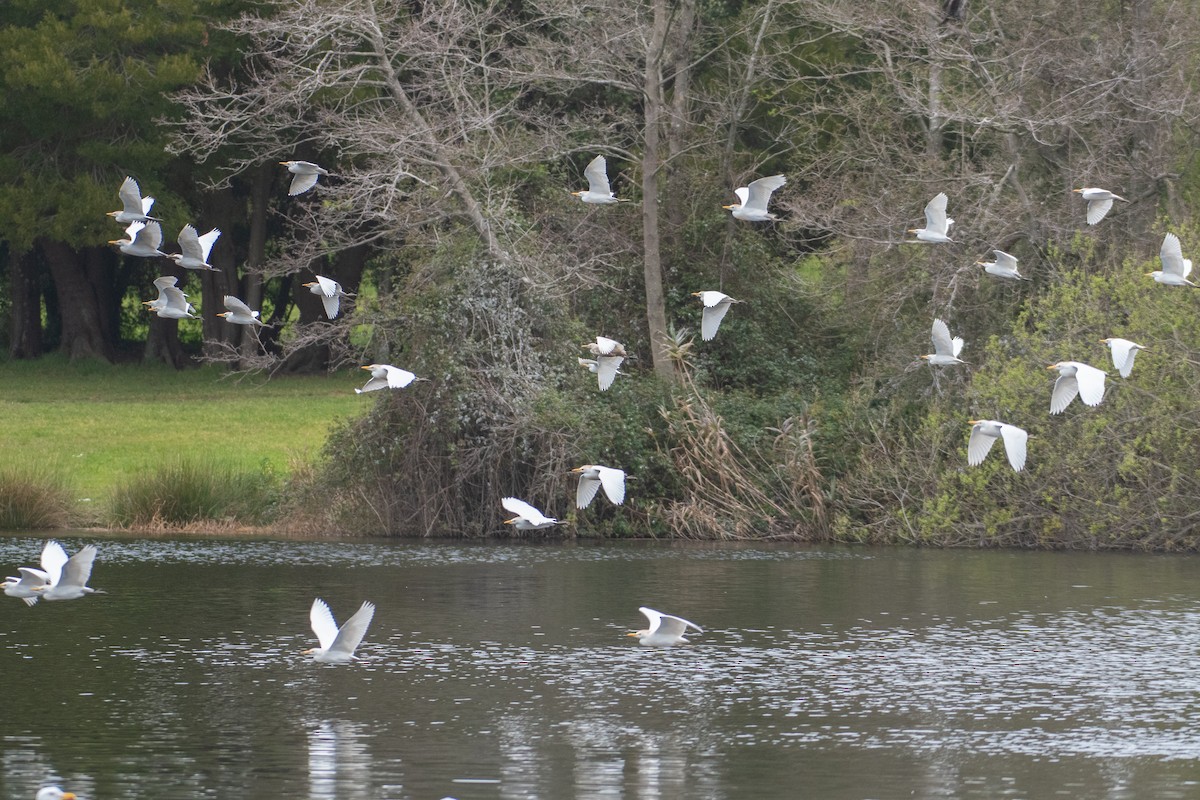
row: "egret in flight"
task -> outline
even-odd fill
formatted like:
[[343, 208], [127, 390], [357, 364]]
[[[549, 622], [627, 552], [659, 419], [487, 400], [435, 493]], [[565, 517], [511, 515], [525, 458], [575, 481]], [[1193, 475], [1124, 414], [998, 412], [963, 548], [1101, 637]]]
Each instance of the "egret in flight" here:
[[758, 179], [743, 187], [738, 187], [734, 191], [740, 202], [722, 207], [731, 211], [734, 218], [752, 222], [775, 220], [779, 218], [768, 211], [768, 204], [773, 192], [786, 184], [786, 179], [784, 175], [781, 174]]
[[968, 424], [973, 426], [968, 445], [968, 465], [977, 466], [984, 460], [998, 437], [1003, 439], [1008, 460], [1014, 471], [1021, 472], [1025, 467], [1028, 433], [1024, 429], [995, 420], [970, 420]]
[[1111, 337], [1099, 341], [1109, 346], [1114, 366], [1119, 372], [1122, 377], [1128, 377], [1131, 372], [1137, 351], [1147, 348], [1127, 339]]
[[193, 314], [194, 308], [186, 299], [186, 294], [176, 287], [177, 279], [173, 276], [163, 276], [155, 279], [154, 284], [159, 289], [159, 296], [153, 301], [144, 301], [143, 304], [147, 306], [148, 310], [155, 311], [158, 317], [176, 319], [195, 318]]
[[308, 191], [317, 183], [319, 176], [328, 176], [330, 172], [314, 163], [300, 160], [278, 162], [286, 167], [293, 176], [288, 192], [289, 196], [295, 196]]
[[1160, 258], [1162, 265], [1162, 270], [1146, 273], [1159, 283], [1172, 286], [1185, 286], [1196, 287], [1195, 283], [1191, 282], [1188, 277], [1192, 269], [1192, 260], [1183, 258], [1180, 240], [1174, 233], [1167, 233], [1160, 249]]
[[632, 201], [616, 198], [611, 189], [606, 170], [606, 160], [604, 156], [598, 155], [585, 168], [584, 174], [588, 182], [588, 190], [572, 192], [573, 196], [579, 197], [582, 202], [589, 204], [613, 204]]
[[984, 267], [985, 272], [997, 277], [1015, 280], [1030, 280], [1018, 272], [1018, 258], [1000, 250], [993, 250], [996, 260], [991, 262], [980, 261], [975, 263]]
[[1126, 199], [1107, 190], [1093, 187], [1086, 187], [1071, 190], [1079, 194], [1087, 203], [1086, 222], [1090, 225], [1094, 225], [1101, 221], [1109, 212], [1115, 199], [1124, 202], [1128, 202]]
[[1063, 361], [1048, 366], [1047, 370], [1057, 370], [1059, 375], [1053, 388], [1050, 409], [1052, 415], [1061, 414], [1078, 395], [1086, 405], [1096, 407], [1103, 401], [1106, 373], [1102, 370], [1080, 362], [1072, 361]]
[[710, 291], [693, 292], [692, 296], [700, 298], [703, 305], [701, 330], [702, 340], [709, 341], [714, 338], [722, 320], [733, 303], [742, 302], [720, 292]]
[[146, 222], [159, 219], [148, 216], [150, 209], [156, 200], [152, 197], [142, 198], [139, 185], [133, 178], [127, 176], [119, 189], [119, 195], [123, 208], [119, 211], [107, 212], [115, 221], [123, 224], [134, 222]]
[[596, 357], [594, 370], [590, 364], [584, 364], [585, 360], [581, 360], [580, 364], [586, 366], [597, 375], [598, 386], [601, 391], [605, 391], [612, 385], [619, 368], [627, 354], [623, 344], [613, 339], [602, 336], [597, 336], [595, 342], [585, 343], [582, 347], [588, 350]]
[[370, 372], [371, 377], [363, 387], [354, 389], [357, 394], [389, 388], [394, 389], [404, 388], [416, 380], [421, 380], [412, 372], [388, 364], [371, 364], [360, 368]]
[[340, 308], [340, 297], [353, 297], [353, 294], [345, 293], [338, 282], [322, 276], [317, 275], [315, 281], [303, 284], [304, 287], [309, 288], [310, 292], [320, 297], [327, 317], [331, 320], [338, 316]]
[[935, 319], [932, 326], [932, 333], [931, 338], [934, 349], [933, 353], [919, 356], [926, 361], [931, 365], [942, 366], [964, 363], [958, 356], [962, 349], [964, 343], [961, 337], [951, 338], [947, 324], [939, 319]]
[[221, 231], [215, 228], [202, 235], [198, 235], [197, 230], [190, 224], [186, 224], [179, 234], [177, 241], [183, 253], [167, 255], [179, 266], [186, 269], [216, 271], [215, 267], [206, 262], [214, 242], [221, 236]]
[[316, 598], [310, 610], [310, 625], [319, 642], [319, 647], [303, 651], [303, 655], [311, 655], [315, 661], [323, 663], [348, 663], [356, 658], [353, 653], [364, 637], [375, 611], [375, 605], [366, 601], [339, 629], [328, 605], [322, 599]]
[[40, 569], [29, 567], [18, 567], [21, 578], [7, 577], [3, 585], [6, 596], [21, 598], [29, 607], [35, 605], [40, 597], [43, 590], [52, 580], [52, 575], [56, 580], [68, 560], [67, 553], [57, 541], [51, 539], [44, 544], [40, 558]]
[[44, 600], [53, 601], [78, 599], [98, 591], [87, 586], [97, 552], [96, 546], [88, 544], [66, 560], [58, 574], [49, 572], [49, 583], [36, 589]]
[[158, 222], [152, 221], [145, 223], [134, 221], [126, 229], [126, 238], [117, 240], [109, 240], [109, 244], [116, 245], [121, 252], [127, 255], [138, 257], [170, 257], [167, 253], [160, 250], [163, 238], [161, 227]]
[[217, 314], [218, 317], [223, 317], [226, 321], [234, 324], [265, 327], [265, 323], [260, 320], [258, 311], [251, 310], [243, 301], [233, 295], [225, 295], [222, 300], [227, 311]]
[[508, 524], [521, 531], [543, 529], [560, 523], [557, 519], [545, 516], [542, 512], [527, 502], [514, 497], [507, 497], [502, 499], [502, 505], [509, 512], [518, 515], [514, 518], [505, 520], [503, 524]]
[[640, 607], [639, 611], [646, 616], [650, 624], [649, 628], [627, 634], [627, 636], [636, 637], [641, 645], [662, 647], [682, 643], [689, 643], [685, 637], [688, 627], [699, 633], [703, 633], [702, 629], [693, 623], [679, 617], [662, 613], [646, 607]]
[[954, 224], [954, 220], [947, 216], [948, 196], [942, 191], [926, 204], [924, 211], [926, 222], [926, 228], [908, 229], [908, 233], [913, 233], [918, 241], [932, 243], [944, 243], [954, 241], [948, 237], [948, 229]]
[[610, 501], [616, 505], [621, 505], [625, 497], [625, 474], [623, 470], [599, 465], [586, 465], [570, 470], [580, 477], [577, 488], [576, 505], [580, 510], [588, 507], [601, 487]]

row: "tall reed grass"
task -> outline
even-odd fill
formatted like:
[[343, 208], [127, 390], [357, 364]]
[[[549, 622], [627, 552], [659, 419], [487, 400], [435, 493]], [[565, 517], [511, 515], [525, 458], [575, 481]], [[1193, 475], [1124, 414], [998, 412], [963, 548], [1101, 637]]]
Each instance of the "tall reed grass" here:
[[0, 468], [0, 529], [21, 530], [65, 527], [69, 521], [72, 502], [72, 490], [67, 480], [59, 471], [47, 466], [11, 466]]
[[141, 473], [118, 483], [113, 492], [109, 508], [110, 521], [120, 527], [182, 527], [199, 523], [211, 523], [259, 525], [268, 522], [274, 514], [279, 494], [280, 480], [265, 460], [258, 469], [248, 469], [213, 459], [179, 459], [165, 464], [154, 470]]

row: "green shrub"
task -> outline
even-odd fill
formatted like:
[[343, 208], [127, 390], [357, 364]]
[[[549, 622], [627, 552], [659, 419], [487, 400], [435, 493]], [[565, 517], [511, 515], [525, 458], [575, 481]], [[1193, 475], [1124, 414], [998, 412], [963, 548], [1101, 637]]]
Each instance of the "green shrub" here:
[[110, 520], [118, 526], [142, 526], [155, 525], [178, 526], [207, 521], [231, 521], [246, 524], [263, 524], [271, 519], [276, 505], [279, 482], [268, 461], [264, 461], [258, 470], [249, 470], [212, 459], [182, 459], [122, 481], [114, 491], [109, 510]]
[[21, 530], [64, 527], [68, 522], [72, 493], [64, 476], [56, 470], [44, 466], [0, 467], [0, 529]]

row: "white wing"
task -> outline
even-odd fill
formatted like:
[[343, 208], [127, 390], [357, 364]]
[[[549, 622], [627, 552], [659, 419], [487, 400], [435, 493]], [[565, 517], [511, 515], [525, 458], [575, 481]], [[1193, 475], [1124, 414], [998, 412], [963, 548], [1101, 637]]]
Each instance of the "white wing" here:
[[968, 465], [975, 466], [981, 464], [986, 457], [995, 442], [996, 437], [988, 435], [982, 432], [980, 425], [976, 425], [972, 429], [968, 445]]
[[625, 474], [623, 470], [607, 467], [597, 467], [606, 495], [611, 502], [618, 505], [623, 503], [625, 496]]
[[1112, 337], [1109, 341], [1114, 367], [1118, 369], [1122, 377], [1128, 377], [1131, 372], [1138, 347], [1132, 341]]
[[589, 185], [589, 192], [607, 197], [612, 194], [606, 171], [606, 160], [604, 156], [597, 156], [587, 166], [584, 173]]
[[682, 636], [689, 627], [703, 634], [702, 629], [693, 623], [679, 617], [662, 613], [647, 607], [639, 607], [639, 611], [646, 616], [650, 623], [650, 634], [666, 634], [676, 636]]
[[1008, 460], [1012, 468], [1018, 472], [1022, 471], [1026, 463], [1027, 443], [1028, 433], [1023, 429], [1012, 425], [1001, 424], [1001, 435], [1004, 441]]
[[583, 509], [588, 507], [596, 495], [601, 485], [601, 479], [581, 476], [578, 483], [577, 489], [576, 504], [577, 508]]
[[1050, 414], [1060, 414], [1068, 407], [1079, 391], [1079, 384], [1075, 375], [1060, 375], [1055, 382], [1051, 398], [1050, 409]]
[[311, 627], [318, 640], [320, 647], [327, 650], [331, 647], [338, 635], [338, 629], [330, 608], [322, 599], [318, 598], [314, 601], [310, 610], [310, 621]]
[[190, 224], [186, 224], [179, 234], [177, 241], [185, 257], [202, 261], [205, 260], [205, 254], [201, 247], [198, 235], [196, 229]]
[[607, 355], [611, 353], [619, 346], [619, 342], [610, 338], [602, 336], [596, 336], [596, 342], [600, 355]]
[[935, 354], [955, 356], [961, 351], [962, 339], [952, 339], [947, 324], [939, 319], [935, 319], [932, 326], [932, 333], [931, 337]]
[[146, 225], [146, 222], [137, 221], [133, 221], [126, 227], [125, 232], [126, 237], [131, 243], [136, 237], [137, 233], [143, 229]]
[[326, 297], [337, 297], [341, 292], [341, 288], [339, 283], [329, 278], [317, 275], [316, 280], [323, 296]]
[[596, 360], [596, 372], [599, 390], [604, 391], [610, 388], [615, 379], [619, 368], [624, 359], [622, 356], [598, 356]]
[[707, 342], [714, 338], [721, 322], [731, 306], [731, 303], [727, 297], [726, 299], [711, 307], [706, 305], [702, 312], [702, 323], [701, 327], [702, 339]]
[[[127, 176], [119, 189], [119, 197], [122, 203], [124, 212], [133, 215], [148, 214], [149, 204], [144, 209], [139, 185], [133, 178]], [[148, 198], [151, 205], [154, 198]]]
[[1086, 364], [1078, 364], [1076, 376], [1080, 398], [1088, 406], [1097, 406], [1103, 401], [1106, 374], [1104, 371]]
[[1003, 251], [995, 250], [993, 252], [995, 256], [997, 266], [1009, 270], [1017, 271], [1018, 263], [1018, 258]]
[[733, 191], [738, 198], [740, 203], [743, 208], [747, 207], [749, 195], [749, 191], [748, 187], [739, 187]]
[[536, 508], [524, 501], [514, 497], [507, 497], [502, 499], [502, 504], [505, 509], [533, 523], [550, 522], [549, 518]]
[[164, 307], [176, 309], [187, 313], [190, 307], [185, 294], [180, 290], [173, 286], [167, 286], [160, 290], [162, 295], [165, 299]]
[[57, 541], [50, 540], [44, 545], [40, 560], [41, 566], [47, 576], [47, 580], [51, 585], [59, 582], [63, 568], [69, 560], [67, 553]]
[[387, 372], [387, 385], [391, 388], [403, 388], [407, 386], [416, 378], [415, 374], [406, 370], [388, 365], [384, 365]]
[[925, 207], [926, 229], [945, 234], [948, 228], [946, 215], [948, 199], [947, 195], [943, 192], [935, 196]]
[[161, 291], [166, 288], [177, 286], [177, 278], [173, 276], [162, 276], [154, 280], [153, 284]]
[[304, 193], [310, 189], [317, 183], [318, 177], [318, 173], [314, 172], [295, 174], [291, 182], [288, 194], [294, 196]]
[[369, 602], [364, 602], [353, 616], [349, 618], [337, 632], [334, 640], [326, 650], [341, 653], [350, 656], [362, 641], [375, 612], [375, 605]]
[[329, 319], [333, 319], [338, 316], [340, 309], [340, 298], [335, 295], [333, 297], [322, 294], [321, 299], [326, 314]]
[[204, 234], [198, 237], [198, 241], [201, 253], [201, 260], [207, 262], [208, 257], [215, 242], [221, 235], [221, 231], [215, 228]]
[[241, 314], [253, 317], [258, 317], [258, 312], [252, 311], [245, 303], [235, 296], [227, 295], [223, 297], [223, 305], [227, 310], [236, 314]]
[[774, 191], [786, 184], [786, 178], [780, 174], [772, 176], [761, 178], [750, 183], [747, 188], [747, 197], [743, 199], [743, 207], [766, 211], [771, 196]]
[[157, 250], [162, 245], [162, 233], [160, 224], [152, 221], [146, 224], [142, 229], [138, 230], [135, 237], [135, 244], [144, 245]]
[[1109, 199], [1102, 199], [1092, 200], [1088, 202], [1086, 220], [1089, 225], [1095, 225], [1105, 217], [1113, 205], [1113, 201], [1110, 197]]
[[89, 579], [94, 560], [97, 554], [97, 548], [93, 545], [87, 545], [69, 558], [57, 583], [58, 586], [64, 586], [85, 587]]
[[1180, 241], [1174, 233], [1167, 233], [1164, 238], [1160, 251], [1160, 259], [1162, 263], [1163, 272], [1181, 277], [1186, 277], [1190, 271], [1190, 262], [1185, 266]]

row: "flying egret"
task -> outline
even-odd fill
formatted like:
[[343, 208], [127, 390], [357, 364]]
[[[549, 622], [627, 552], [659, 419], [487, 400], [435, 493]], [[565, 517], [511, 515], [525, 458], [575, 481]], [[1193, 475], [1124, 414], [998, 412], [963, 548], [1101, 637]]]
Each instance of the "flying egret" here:
[[995, 420], [971, 420], [967, 423], [973, 426], [968, 445], [968, 465], [977, 466], [983, 461], [997, 438], [1003, 438], [1008, 460], [1014, 471], [1021, 472], [1025, 467], [1028, 433], [1024, 429]]
[[115, 221], [123, 224], [133, 222], [145, 222], [159, 219], [148, 216], [150, 209], [155, 201], [153, 197], [142, 198], [139, 185], [133, 178], [127, 176], [119, 189], [119, 195], [123, 208], [119, 211], [107, 212]]
[[202, 235], [198, 235], [197, 230], [190, 224], [186, 224], [179, 234], [177, 241], [183, 253], [167, 255], [179, 266], [187, 269], [216, 271], [216, 268], [207, 263], [208, 256], [214, 243], [221, 235], [221, 231], [215, 228]]
[[722, 207], [731, 211], [734, 218], [752, 222], [775, 220], [779, 218], [767, 210], [768, 203], [773, 192], [786, 184], [786, 179], [783, 174], [758, 179], [743, 187], [739, 187], [733, 191], [741, 202]]
[[[598, 386], [601, 391], [605, 391], [612, 385], [619, 368], [627, 354], [623, 344], [610, 338], [602, 336], [597, 336], [595, 342], [586, 343], [581, 346], [596, 356], [594, 370], [590, 364], [583, 364], [597, 375]], [[587, 360], [581, 360], [581, 365]]]
[[571, 470], [573, 474], [579, 475], [579, 480], [577, 488], [576, 503], [577, 508], [583, 509], [588, 507], [602, 485], [607, 498], [615, 505], [621, 505], [625, 497], [625, 474], [623, 470], [600, 465], [585, 465]]
[[240, 299], [231, 295], [225, 295], [222, 300], [227, 311], [217, 314], [216, 316], [225, 318], [227, 322], [240, 325], [261, 326], [266, 326], [259, 318], [259, 312], [252, 310]]
[[97, 552], [96, 546], [88, 544], [67, 559], [58, 574], [49, 572], [49, 583], [35, 589], [44, 600], [51, 601], [78, 599], [98, 591], [87, 586]]
[[1099, 341], [1109, 346], [1114, 366], [1119, 372], [1122, 377], [1128, 377], [1131, 372], [1137, 351], [1146, 349], [1144, 346], [1123, 338], [1110, 337]]
[[356, 388], [354, 392], [359, 394], [386, 388], [398, 389], [406, 387], [415, 380], [423, 380], [416, 377], [414, 373], [391, 365], [381, 364], [364, 365], [361, 369], [370, 371], [371, 377], [361, 389]]
[[951, 338], [947, 324], [939, 319], [934, 319], [931, 337], [934, 349], [933, 353], [919, 356], [920, 358], [927, 361], [930, 365], [941, 366], [964, 363], [958, 356], [962, 349], [964, 343], [961, 337]]
[[573, 196], [579, 197], [582, 202], [590, 204], [616, 204], [622, 202], [632, 202], [629, 200], [616, 198], [610, 186], [606, 170], [606, 160], [604, 156], [598, 155], [586, 167], [584, 173], [589, 185], [587, 190], [572, 192]]
[[353, 297], [353, 294], [345, 293], [338, 282], [322, 276], [317, 275], [315, 281], [303, 284], [304, 288], [309, 288], [310, 292], [320, 297], [327, 316], [331, 320], [337, 317], [340, 309], [340, 297]]
[[353, 653], [362, 641], [375, 612], [375, 605], [370, 602], [363, 602], [357, 612], [353, 615], [339, 628], [328, 605], [322, 599], [316, 598], [310, 610], [310, 625], [319, 642], [319, 647], [303, 651], [303, 655], [311, 655], [315, 661], [323, 663], [348, 663], [356, 658]]
[[25, 567], [18, 568], [20, 578], [9, 577], [3, 582], [4, 592], [7, 596], [20, 598], [29, 606], [35, 605], [40, 597], [40, 592], [52, 581], [52, 575], [56, 580], [68, 560], [66, 552], [58, 542], [52, 539], [45, 542], [40, 559], [40, 569]]
[[35, 797], [35, 800], [76, 800], [76, 795], [71, 792], [64, 792], [60, 787], [54, 786], [40, 788]]
[[[600, 364], [596, 359], [590, 359], [578, 357], [577, 361], [579, 365], [594, 374], [599, 374]], [[613, 369], [613, 375], [624, 374], [618, 369]], [[610, 365], [606, 365], [606, 369], [612, 368]], [[608, 384], [611, 385], [611, 379]]]
[[300, 160], [278, 162], [286, 167], [293, 176], [288, 192], [289, 196], [295, 196], [310, 190], [317, 182], [319, 176], [328, 176], [330, 172], [314, 163]]
[[692, 292], [692, 296], [700, 298], [703, 305], [701, 333], [703, 341], [709, 341], [714, 338], [721, 322], [732, 304], [742, 302], [717, 291]]
[[1031, 280], [1020, 274], [1017, 266], [1018, 262], [1017, 258], [1001, 250], [993, 250], [996, 260], [991, 262], [979, 261], [975, 263], [984, 267], [985, 272], [998, 277], [1015, 280]]
[[1114, 200], [1119, 200], [1123, 202], [1128, 202], [1126, 199], [1107, 190], [1093, 187], [1086, 187], [1071, 190], [1075, 193], [1079, 193], [1084, 200], [1088, 202], [1086, 217], [1087, 224], [1094, 225], [1101, 221], [1111, 209]]
[[917, 241], [932, 243], [954, 242], [948, 235], [948, 231], [954, 220], [946, 216], [948, 199], [947, 195], [942, 191], [926, 204], [924, 211], [926, 222], [926, 228], [908, 229], [907, 232], [915, 234]]
[[502, 505], [508, 511], [518, 516], [503, 522], [512, 525], [518, 530], [535, 530], [554, 526], [559, 523], [558, 519], [547, 517], [536, 508], [524, 501], [514, 497], [507, 497], [502, 499]]
[[145, 223], [134, 221], [126, 229], [126, 238], [117, 240], [109, 240], [109, 244], [116, 245], [121, 252], [127, 255], [139, 257], [170, 257], [167, 253], [160, 251], [163, 238], [161, 227], [158, 222], [152, 221]]
[[631, 637], [637, 637], [641, 645], [663, 647], [681, 643], [688, 643], [685, 634], [690, 627], [699, 633], [704, 633], [700, 627], [691, 622], [676, 616], [668, 615], [646, 607], [639, 607], [639, 611], [646, 616], [650, 624], [649, 628], [626, 634]]
[[1102, 370], [1080, 362], [1072, 361], [1063, 361], [1048, 366], [1047, 370], [1057, 370], [1059, 374], [1053, 389], [1050, 408], [1050, 414], [1055, 415], [1062, 413], [1077, 395], [1086, 405], [1096, 407], [1103, 401], [1106, 373]]
[[154, 311], [158, 317], [176, 319], [194, 319], [194, 308], [186, 299], [187, 295], [176, 287], [177, 279], [173, 276], [163, 276], [155, 279], [154, 284], [159, 290], [158, 297], [152, 301], [143, 301], [143, 305], [147, 306], [147, 310]]
[[1167, 233], [1160, 249], [1160, 258], [1162, 265], [1162, 270], [1145, 273], [1156, 281], [1164, 285], [1197, 287], [1197, 285], [1187, 279], [1192, 269], [1192, 260], [1183, 258], [1180, 241], [1174, 233]]

